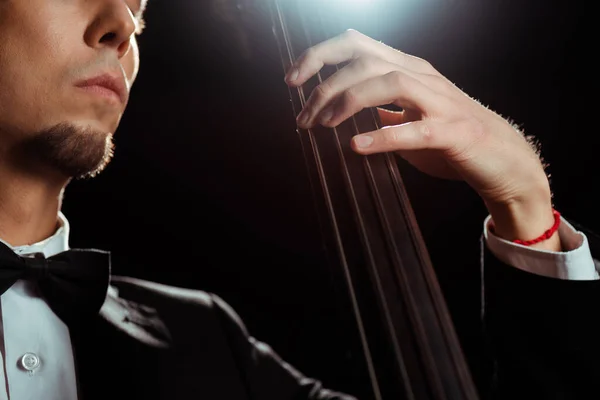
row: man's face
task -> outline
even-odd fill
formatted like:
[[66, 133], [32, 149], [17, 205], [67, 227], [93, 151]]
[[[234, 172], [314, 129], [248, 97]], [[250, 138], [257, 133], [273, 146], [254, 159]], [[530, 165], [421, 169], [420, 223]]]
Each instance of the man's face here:
[[[93, 163], [103, 161], [89, 159], [107, 155], [110, 140], [126, 107], [129, 91], [138, 71], [139, 61], [135, 34], [139, 27], [139, 19], [146, 0], [0, 0], [0, 154], [10, 146], [18, 146], [63, 154], [37, 154], [43, 157], [71, 158], [68, 160], [47, 160], [54, 164], [63, 162], [76, 164], [64, 166], [64, 173], [86, 174]], [[82, 150], [84, 160], [77, 160], [78, 156], [72, 152]]]

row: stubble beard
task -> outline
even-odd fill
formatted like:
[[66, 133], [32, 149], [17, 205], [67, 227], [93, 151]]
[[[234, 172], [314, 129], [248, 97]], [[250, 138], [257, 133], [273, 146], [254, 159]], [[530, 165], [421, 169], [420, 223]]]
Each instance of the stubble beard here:
[[113, 133], [99, 131], [90, 126], [79, 126], [75, 124], [65, 122], [35, 134], [25, 144], [27, 154], [39, 163], [57, 171], [65, 176], [76, 179], [88, 179], [94, 177], [104, 170], [112, 158], [114, 153]]

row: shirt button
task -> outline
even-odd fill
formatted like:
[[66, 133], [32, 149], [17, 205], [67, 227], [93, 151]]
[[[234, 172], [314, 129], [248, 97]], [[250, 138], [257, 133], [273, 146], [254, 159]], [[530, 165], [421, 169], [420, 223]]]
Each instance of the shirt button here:
[[40, 358], [34, 353], [26, 353], [21, 357], [20, 362], [21, 366], [27, 371], [33, 371], [39, 367], [40, 363]]

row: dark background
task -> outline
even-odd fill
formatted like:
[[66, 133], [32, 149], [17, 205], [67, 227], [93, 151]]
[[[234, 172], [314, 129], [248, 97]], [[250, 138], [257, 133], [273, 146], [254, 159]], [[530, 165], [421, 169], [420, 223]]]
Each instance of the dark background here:
[[[367, 397], [364, 379], [357, 375], [356, 359], [345, 340], [346, 326], [339, 321], [344, 310], [337, 310], [330, 277], [322, 253], [299, 142], [281, 65], [262, 1], [254, 7], [247, 1], [236, 2], [205, 0], [151, 0], [146, 15], [148, 27], [140, 39], [142, 67], [116, 138], [116, 157], [104, 173], [90, 181], [78, 181], [69, 185], [63, 210], [72, 224], [71, 245], [111, 249], [114, 272], [217, 293], [236, 309], [254, 336], [271, 344], [286, 360], [330, 387]], [[593, 179], [595, 175], [596, 95], [596, 38], [592, 35], [593, 11], [582, 2], [475, 0], [451, 1], [349, 0], [340, 13], [346, 12], [349, 26], [401, 50], [425, 58], [462, 89], [502, 115], [511, 117], [540, 140], [553, 186], [556, 206], [564, 215], [595, 229], [600, 228], [600, 214], [594, 211]], [[481, 374], [479, 327], [479, 238], [486, 213], [480, 200], [465, 184], [428, 178], [401, 162], [409, 194], [465, 350], [477, 379]]]

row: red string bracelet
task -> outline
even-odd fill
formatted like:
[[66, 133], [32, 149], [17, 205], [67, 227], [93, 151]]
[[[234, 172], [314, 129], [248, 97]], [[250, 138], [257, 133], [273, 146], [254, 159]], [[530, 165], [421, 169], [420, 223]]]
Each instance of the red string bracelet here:
[[560, 223], [560, 213], [553, 209], [554, 223], [552, 227], [544, 232], [542, 235], [537, 238], [530, 240], [522, 240], [518, 239], [513, 241], [513, 243], [529, 246], [543, 241], [548, 239], [558, 230]]

